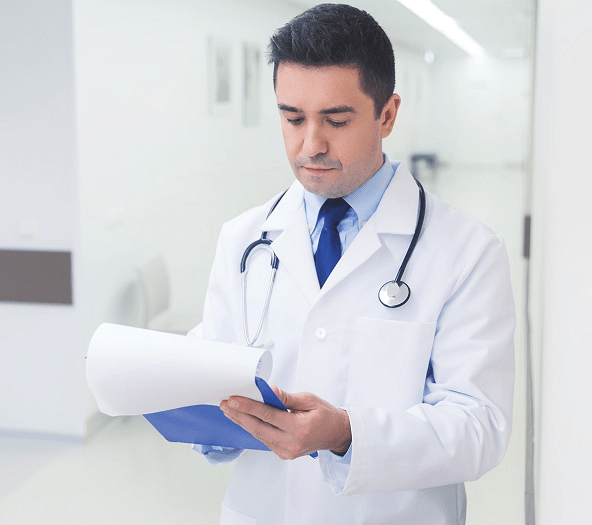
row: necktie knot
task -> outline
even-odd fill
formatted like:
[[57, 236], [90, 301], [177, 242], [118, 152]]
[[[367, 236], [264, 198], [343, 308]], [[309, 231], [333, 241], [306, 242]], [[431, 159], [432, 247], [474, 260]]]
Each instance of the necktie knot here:
[[350, 207], [348, 203], [341, 197], [339, 198], [331, 199], [327, 199], [320, 209], [320, 215], [325, 218], [323, 228], [336, 228], [337, 226], [345, 216]]

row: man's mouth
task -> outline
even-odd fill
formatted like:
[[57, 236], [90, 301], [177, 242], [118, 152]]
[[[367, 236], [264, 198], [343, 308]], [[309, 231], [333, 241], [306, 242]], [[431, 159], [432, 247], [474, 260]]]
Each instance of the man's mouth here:
[[315, 174], [321, 174], [319, 175], [325, 174], [334, 169], [334, 168], [319, 167], [305, 166], [303, 168]]

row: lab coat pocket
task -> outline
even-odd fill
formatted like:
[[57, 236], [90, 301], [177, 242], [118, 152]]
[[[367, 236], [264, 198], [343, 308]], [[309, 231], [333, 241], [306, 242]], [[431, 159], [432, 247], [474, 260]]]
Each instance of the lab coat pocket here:
[[422, 401], [426, 375], [428, 368], [435, 333], [436, 323], [419, 323], [360, 317], [355, 320], [353, 334], [348, 385], [347, 400], [349, 405], [392, 408], [404, 410]]
[[239, 513], [227, 507], [223, 502], [221, 510], [221, 514], [220, 525], [256, 525], [256, 519], [252, 517]]

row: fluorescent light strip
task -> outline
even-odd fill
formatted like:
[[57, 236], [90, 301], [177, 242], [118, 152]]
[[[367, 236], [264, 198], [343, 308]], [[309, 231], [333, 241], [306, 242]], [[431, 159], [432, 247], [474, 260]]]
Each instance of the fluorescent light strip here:
[[482, 57], [485, 53], [484, 48], [479, 44], [462, 29], [453, 18], [447, 15], [429, 0], [396, 0], [401, 4], [411, 11], [462, 49], [473, 57]]

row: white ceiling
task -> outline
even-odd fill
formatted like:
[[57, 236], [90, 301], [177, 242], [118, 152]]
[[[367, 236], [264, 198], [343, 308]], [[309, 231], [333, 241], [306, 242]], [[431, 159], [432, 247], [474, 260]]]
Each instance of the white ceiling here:
[[[533, 38], [536, 0], [432, 0], [443, 12], [455, 19], [462, 28], [474, 39], [483, 46], [488, 54], [502, 58], [507, 54], [506, 50], [526, 49], [529, 56]], [[393, 43], [396, 54], [397, 46], [420, 52], [433, 51], [437, 56], [450, 58], [467, 56], [463, 51], [400, 4], [395, 0], [343, 0], [349, 4], [369, 12], [386, 31]], [[305, 9], [313, 6], [321, 2], [306, 0], [290, 0], [289, 2]]]

